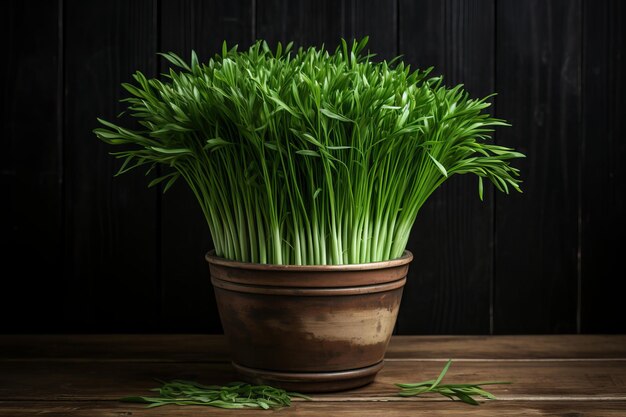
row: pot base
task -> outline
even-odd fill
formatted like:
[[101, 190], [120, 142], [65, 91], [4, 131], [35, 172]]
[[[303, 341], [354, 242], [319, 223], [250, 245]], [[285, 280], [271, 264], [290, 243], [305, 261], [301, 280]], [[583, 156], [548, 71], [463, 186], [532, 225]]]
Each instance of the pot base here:
[[260, 369], [251, 368], [243, 366], [234, 362], [232, 364], [245, 381], [254, 384], [264, 384], [285, 389], [289, 391], [303, 392], [329, 392], [345, 390], [363, 386], [372, 382], [377, 374], [383, 367], [383, 361], [373, 365], [362, 368], [344, 371], [330, 372], [278, 372]]

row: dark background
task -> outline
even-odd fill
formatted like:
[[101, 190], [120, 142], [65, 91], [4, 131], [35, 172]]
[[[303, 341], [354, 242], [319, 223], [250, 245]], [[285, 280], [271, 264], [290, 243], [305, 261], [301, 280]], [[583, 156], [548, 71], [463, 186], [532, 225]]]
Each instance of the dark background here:
[[514, 163], [522, 169], [524, 194], [506, 196], [487, 189], [484, 203], [478, 199], [476, 178], [454, 177], [432, 196], [418, 217], [408, 248], [415, 254], [396, 330], [403, 334], [445, 333], [464, 334], [626, 332], [626, 310], [623, 293], [625, 221], [626, 90], [624, 61], [626, 6], [621, 0], [502, 1], [488, 0], [324, 0], [304, 1], [280, 0], [174, 1], [170, 0], [44, 1], [11, 0], [0, 5], [2, 48], [1, 99], [0, 302], [1, 332], [220, 332], [219, 320], [203, 255], [211, 246], [209, 234], [196, 202], [181, 182], [164, 196], [156, 189], [146, 189], [147, 179], [139, 172], [113, 179], [119, 164], [91, 132], [98, 116], [111, 119], [120, 111], [121, 84], [137, 69], [153, 77], [166, 68], [156, 51], [174, 51], [188, 58], [193, 47], [203, 59], [218, 51], [223, 39], [246, 48], [254, 39], [293, 41], [298, 45], [336, 45], [339, 39], [370, 35], [370, 47], [385, 59], [401, 53], [412, 66], [434, 66], [450, 84], [463, 83], [474, 97], [497, 91], [493, 112], [514, 126], [498, 130], [495, 141], [527, 153], [528, 159]]

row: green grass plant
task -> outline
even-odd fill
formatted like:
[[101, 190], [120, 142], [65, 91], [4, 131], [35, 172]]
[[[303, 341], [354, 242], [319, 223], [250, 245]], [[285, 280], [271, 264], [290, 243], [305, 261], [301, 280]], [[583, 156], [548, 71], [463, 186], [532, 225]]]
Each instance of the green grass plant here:
[[472, 173], [478, 177], [478, 191], [482, 200], [484, 179], [491, 181], [500, 192], [519, 191], [519, 171], [508, 163], [524, 155], [490, 142], [493, 129], [506, 123], [487, 114], [488, 98], [472, 99], [460, 84], [449, 88], [440, 76], [431, 76], [431, 69], [413, 70], [399, 59], [377, 62], [365, 52], [367, 38], [349, 44], [344, 41], [334, 52], [314, 47], [292, 51], [292, 44], [272, 50], [262, 40], [241, 52], [224, 44], [221, 52], [203, 64], [193, 52], [189, 63], [172, 53], [162, 54], [174, 67], [160, 78], [148, 78], [136, 71], [133, 84], [122, 84], [128, 92], [126, 115], [138, 120], [140, 128], [132, 130], [99, 118], [103, 126], [94, 131], [99, 139], [120, 149], [112, 154], [124, 160], [119, 174], [142, 166], [152, 173], [160, 165], [160, 174], [150, 185], [162, 184], [165, 192], [180, 177], [188, 184], [198, 201], [206, 218], [218, 257], [245, 262], [304, 265], [368, 263], [401, 257], [418, 212], [430, 195], [452, 175]]

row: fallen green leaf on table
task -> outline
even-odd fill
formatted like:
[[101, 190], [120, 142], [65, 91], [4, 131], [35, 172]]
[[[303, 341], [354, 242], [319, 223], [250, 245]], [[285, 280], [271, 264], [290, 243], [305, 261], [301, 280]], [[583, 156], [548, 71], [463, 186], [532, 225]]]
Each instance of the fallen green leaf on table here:
[[[121, 401], [148, 404], [149, 408], [172, 404], [177, 405], [198, 405], [229, 409], [254, 408], [268, 409], [290, 406], [292, 398], [312, 399], [308, 396], [265, 385], [252, 385], [241, 382], [234, 382], [223, 386], [213, 385], [203, 385], [195, 382], [182, 380], [175, 380], [163, 383], [162, 387], [151, 389], [159, 394], [154, 397], [139, 396], [122, 398]], [[511, 384], [504, 381], [493, 381], [459, 384], [440, 384], [452, 363], [449, 359], [437, 379], [424, 381], [416, 383], [396, 383], [402, 390], [397, 394], [402, 397], [415, 396], [428, 393], [435, 393], [473, 405], [480, 405], [473, 396], [478, 396], [488, 399], [496, 399], [494, 395], [482, 388], [483, 385]]]
[[417, 396], [428, 393], [437, 393], [454, 400], [455, 398], [468, 404], [475, 405], [480, 405], [473, 396], [479, 396], [488, 399], [495, 399], [495, 396], [481, 387], [485, 385], [510, 384], [510, 382], [500, 381], [491, 381], [461, 384], [441, 384], [442, 380], [452, 363], [449, 359], [440, 374], [436, 380], [429, 380], [416, 383], [399, 383], [394, 384], [402, 389], [397, 395], [405, 397], [412, 396]]
[[240, 382], [231, 383], [224, 386], [210, 385], [203, 385], [195, 382], [180, 380], [174, 380], [170, 382], [163, 382], [162, 387], [151, 389], [160, 395], [153, 397], [146, 397], [142, 396], [121, 398], [122, 401], [148, 404], [149, 408], [172, 404], [177, 405], [198, 405], [229, 409], [256, 408], [266, 409], [283, 407], [291, 405], [291, 399], [296, 397], [310, 400], [310, 398], [302, 394], [291, 392], [265, 385], [255, 386]]

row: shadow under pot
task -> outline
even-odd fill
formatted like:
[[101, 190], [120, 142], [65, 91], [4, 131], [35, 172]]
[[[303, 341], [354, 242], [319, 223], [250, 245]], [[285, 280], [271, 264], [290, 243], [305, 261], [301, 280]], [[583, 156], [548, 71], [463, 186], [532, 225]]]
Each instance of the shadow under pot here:
[[321, 392], [336, 391], [358, 387], [372, 382], [383, 366], [383, 359], [396, 321], [409, 264], [413, 257], [409, 251], [405, 251], [402, 257], [388, 261], [347, 265], [317, 265], [307, 266], [258, 264], [232, 261], [217, 257], [212, 250], [206, 255], [223, 328], [229, 345], [234, 367], [243, 379], [253, 384], [265, 384], [301, 392]]

